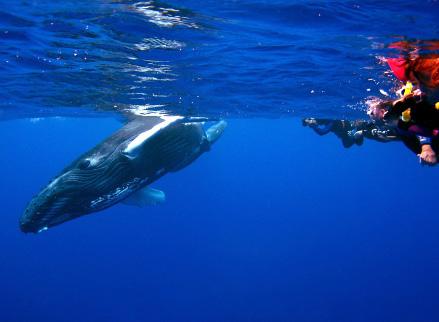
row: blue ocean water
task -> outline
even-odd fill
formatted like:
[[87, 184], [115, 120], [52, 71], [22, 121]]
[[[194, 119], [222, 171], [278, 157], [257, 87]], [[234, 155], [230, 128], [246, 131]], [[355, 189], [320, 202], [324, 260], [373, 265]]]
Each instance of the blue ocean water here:
[[[390, 93], [398, 84], [379, 57], [397, 55], [388, 45], [399, 40], [438, 40], [438, 1], [411, 2], [405, 1], [175, 1], [165, 2], [103, 1], [36, 1], [6, 2], [0, 1], [0, 89], [1, 183], [0, 321], [417, 321], [438, 322], [439, 220], [436, 207], [438, 168], [420, 167], [416, 156], [399, 142], [383, 143], [369, 141], [346, 150], [334, 135], [319, 136], [301, 125], [301, 117], [365, 118], [365, 100], [372, 95], [382, 97], [380, 90]], [[168, 202], [154, 207], [139, 208], [120, 205], [63, 224], [38, 235], [21, 233], [17, 222], [30, 199], [69, 163], [120, 128], [132, 114], [147, 114], [152, 112], [228, 119], [228, 127], [218, 142], [189, 167], [161, 178], [153, 186], [166, 192]]]

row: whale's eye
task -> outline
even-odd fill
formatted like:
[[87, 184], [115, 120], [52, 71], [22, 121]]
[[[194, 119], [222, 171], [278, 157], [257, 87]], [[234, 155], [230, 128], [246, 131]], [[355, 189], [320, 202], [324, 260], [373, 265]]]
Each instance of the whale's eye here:
[[88, 168], [89, 168], [89, 167], [91, 163], [89, 159], [84, 159], [79, 162], [78, 167], [79, 169], [84, 170]]

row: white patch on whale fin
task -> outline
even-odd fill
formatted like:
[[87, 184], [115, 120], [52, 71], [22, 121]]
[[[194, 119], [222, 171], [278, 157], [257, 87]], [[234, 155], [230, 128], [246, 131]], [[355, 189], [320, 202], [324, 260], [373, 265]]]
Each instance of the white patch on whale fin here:
[[148, 187], [146, 187], [132, 194], [127, 198], [122, 201], [122, 203], [139, 207], [144, 207], [144, 206], [161, 204], [165, 201], [166, 197], [165, 193], [163, 191], [155, 189]]
[[161, 116], [162, 122], [158, 123], [150, 129], [141, 133], [135, 138], [130, 142], [123, 152], [127, 156], [131, 159], [135, 158], [144, 143], [158, 132], [172, 123], [183, 118], [179, 116]]

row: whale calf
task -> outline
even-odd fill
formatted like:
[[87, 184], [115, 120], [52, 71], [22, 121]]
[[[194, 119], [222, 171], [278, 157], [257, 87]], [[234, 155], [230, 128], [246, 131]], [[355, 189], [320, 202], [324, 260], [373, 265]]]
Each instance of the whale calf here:
[[204, 152], [209, 150], [211, 146], [222, 134], [226, 126], [226, 121], [219, 121], [206, 130], [202, 122], [176, 116], [154, 116], [135, 119], [128, 123], [104, 141], [80, 157], [58, 175], [36, 196], [31, 200], [20, 219], [19, 223], [21, 231], [37, 233], [78, 217], [105, 209], [119, 202], [123, 201], [129, 204], [141, 206], [160, 203], [164, 201], [165, 197], [164, 193], [158, 190], [150, 188], [149, 185], [167, 173], [179, 170], [190, 164]]

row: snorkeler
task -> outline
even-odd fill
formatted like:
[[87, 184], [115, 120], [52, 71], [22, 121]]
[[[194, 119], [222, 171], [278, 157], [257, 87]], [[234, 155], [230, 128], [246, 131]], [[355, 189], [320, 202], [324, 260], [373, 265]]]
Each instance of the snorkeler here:
[[398, 100], [381, 102], [371, 105], [369, 109], [368, 114], [379, 124], [381, 123], [388, 127], [393, 129], [405, 144], [420, 157], [420, 161], [427, 164], [432, 165], [437, 163], [437, 159], [436, 155], [439, 150], [437, 149], [439, 140], [439, 111], [430, 104], [425, 101], [420, 99], [418, 95], [410, 94]]
[[391, 101], [386, 101], [372, 104], [369, 109], [368, 114], [374, 119], [380, 121], [396, 130], [408, 147], [417, 153], [421, 162], [432, 165], [437, 163], [437, 154], [439, 127], [439, 55], [435, 54], [425, 55], [421, 56], [416, 45], [405, 41], [393, 44], [388, 47], [400, 49], [402, 53], [400, 57], [392, 58], [387, 58], [386, 61], [395, 76], [401, 81], [406, 83], [400, 94], [401, 98]]
[[327, 134], [331, 132], [341, 139], [342, 143], [345, 148], [349, 148], [355, 144], [360, 145], [363, 143], [363, 135], [359, 132], [356, 129], [349, 121], [341, 120], [320, 119], [310, 118], [305, 118], [302, 122], [303, 126], [308, 126], [314, 130], [318, 135], [322, 136]]
[[[401, 141], [412, 151], [419, 156], [421, 161], [426, 164], [433, 165], [437, 162], [435, 151], [439, 151], [439, 139], [426, 137], [415, 135], [409, 131], [404, 131], [395, 126], [390, 126], [385, 123], [376, 120], [367, 122], [362, 120], [355, 121], [339, 120], [321, 119], [307, 118], [302, 121], [304, 126], [310, 126], [318, 135], [324, 135], [328, 133], [333, 132], [341, 139], [344, 147], [348, 148], [354, 145], [353, 141], [358, 145], [362, 144], [364, 138], [384, 143], [395, 141]], [[375, 108], [373, 113], [381, 116], [381, 120], [388, 110], [381, 106]]]
[[387, 142], [399, 140], [397, 133], [393, 129], [382, 124], [377, 124], [374, 122], [369, 122], [361, 120], [352, 121], [344, 120], [317, 119], [313, 118], [305, 118], [302, 122], [304, 126], [308, 126], [314, 130], [318, 135], [324, 135], [332, 132], [341, 139], [344, 147], [348, 148], [354, 145], [362, 145], [365, 138], [382, 142]]

